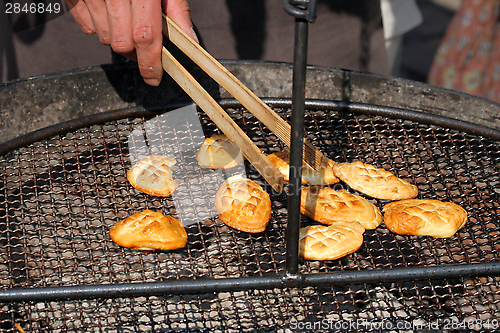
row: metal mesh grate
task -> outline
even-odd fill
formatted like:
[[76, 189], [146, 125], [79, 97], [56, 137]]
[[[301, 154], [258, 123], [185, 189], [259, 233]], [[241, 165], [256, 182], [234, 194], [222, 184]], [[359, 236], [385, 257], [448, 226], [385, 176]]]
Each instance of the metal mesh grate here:
[[145, 297], [49, 302], [33, 302], [1, 305], [0, 327], [3, 331], [18, 332], [11, 328], [14, 322], [28, 331], [39, 332], [49, 331], [54, 332], [80, 331], [91, 332], [307, 332], [317, 331], [382, 332], [467, 332], [474, 331], [491, 332], [500, 331], [498, 319], [500, 315], [498, 288], [499, 278], [481, 278], [480, 280], [462, 279], [437, 281], [350, 285], [338, 287], [308, 287], [300, 289], [249, 290], [243, 291], [157, 297]]
[[[202, 126], [174, 123], [162, 117], [125, 119], [89, 127], [22, 148], [0, 158], [0, 281], [2, 289], [97, 284], [149, 282], [187, 278], [233, 278], [280, 273], [284, 271], [285, 257], [286, 195], [274, 193], [248, 163], [226, 173], [201, 170], [194, 157], [204, 138], [218, 130], [204, 114], [199, 113]], [[56, 331], [80, 330], [113, 332], [123, 329], [146, 331], [233, 331], [305, 329], [318, 322], [328, 325], [367, 321], [369, 330], [377, 331], [376, 324], [385, 318], [395, 325], [428, 324], [440, 319], [440, 330], [447, 321], [477, 320], [480, 325], [499, 317], [498, 277], [486, 277], [475, 280], [465, 279], [290, 289], [261, 290], [193, 295], [54, 302], [15, 303], [1, 305], [0, 328], [14, 332], [13, 322], [34, 332], [50, 327]], [[419, 186], [419, 197], [455, 202], [463, 206], [469, 214], [468, 224], [449, 240], [395, 235], [382, 226], [365, 233], [364, 245], [355, 253], [340, 260], [326, 262], [300, 261], [300, 271], [307, 273], [489, 262], [499, 259], [500, 151], [498, 142], [448, 129], [409, 121], [321, 109], [308, 111], [304, 124], [309, 140], [332, 159], [339, 162], [359, 159], [386, 169]], [[242, 171], [265, 187], [271, 195], [273, 211], [270, 224], [263, 234], [247, 234], [227, 227], [215, 217], [213, 198], [223, 178]], [[147, 208], [185, 217], [189, 244], [183, 249], [167, 252], [142, 252], [121, 248], [109, 240], [108, 231], [115, 222]], [[173, 171], [180, 184], [177, 198], [157, 198], [140, 193], [131, 187], [124, 175], [134, 161], [149, 153], [175, 154], [178, 162]], [[266, 154], [284, 149], [277, 138], [244, 109], [230, 107], [227, 111]], [[288, 108], [275, 108], [286, 119], [289, 114]], [[381, 209], [386, 201], [369, 199]], [[345, 184], [335, 184], [335, 188], [347, 188]], [[304, 217], [303, 225], [314, 223]]]

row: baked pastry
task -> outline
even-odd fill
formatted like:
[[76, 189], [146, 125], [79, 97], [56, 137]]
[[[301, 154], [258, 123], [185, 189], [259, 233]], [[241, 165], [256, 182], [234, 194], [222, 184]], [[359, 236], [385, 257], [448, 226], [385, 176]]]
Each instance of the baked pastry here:
[[302, 188], [301, 197], [301, 213], [318, 222], [329, 225], [341, 221], [358, 222], [366, 229], [375, 229], [382, 221], [382, 214], [376, 206], [364, 198], [353, 194], [345, 190], [341, 190], [337, 191], [329, 187], [312, 186], [310, 187]]
[[[334, 161], [325, 157], [321, 168], [318, 172], [306, 165], [303, 166], [302, 173], [302, 184], [319, 185], [326, 185], [338, 183], [339, 179], [334, 175], [333, 170]], [[290, 157], [290, 151], [285, 151], [274, 153], [267, 156], [271, 163], [276, 166], [278, 170], [282, 173], [285, 181], [289, 181]]]
[[405, 235], [430, 236], [436, 238], [448, 238], [454, 235], [458, 230], [464, 226], [467, 220], [467, 213], [462, 207], [454, 203], [427, 199], [409, 199], [389, 203], [385, 205], [383, 209], [384, 215], [384, 223], [389, 230], [398, 234]]
[[172, 179], [172, 172], [171, 168], [176, 162], [175, 158], [158, 155], [150, 155], [135, 164], [127, 173], [127, 178], [133, 187], [138, 190], [147, 194], [164, 197], [170, 196], [178, 186], [178, 183]]
[[234, 167], [243, 161], [243, 159], [239, 147], [228, 139], [225, 135], [214, 134], [210, 138], [206, 138], [203, 144], [198, 151], [196, 158], [200, 166], [205, 168], [220, 169], [228, 169]]
[[117, 244], [124, 247], [140, 250], [171, 250], [181, 248], [185, 246], [187, 242], [187, 234], [182, 224], [175, 218], [167, 215], [147, 209], [140, 213], [132, 215], [117, 223], [110, 229], [109, 234], [112, 240]]
[[314, 260], [334, 260], [355, 252], [361, 247], [363, 240], [364, 227], [357, 222], [339, 222], [329, 226], [321, 225], [316, 225], [300, 228], [299, 235], [299, 255], [305, 259]]
[[271, 213], [271, 204], [269, 195], [256, 182], [238, 175], [227, 179], [218, 190], [215, 197], [215, 206], [219, 214], [219, 218], [227, 225], [238, 230], [251, 233], [258, 233], [264, 231], [269, 221]]
[[389, 200], [397, 200], [415, 198], [418, 194], [418, 188], [404, 180], [397, 177], [392, 173], [382, 168], [377, 168], [373, 165], [364, 163], [360, 161], [350, 163], [339, 163], [333, 166], [334, 174], [352, 188], [373, 198]]

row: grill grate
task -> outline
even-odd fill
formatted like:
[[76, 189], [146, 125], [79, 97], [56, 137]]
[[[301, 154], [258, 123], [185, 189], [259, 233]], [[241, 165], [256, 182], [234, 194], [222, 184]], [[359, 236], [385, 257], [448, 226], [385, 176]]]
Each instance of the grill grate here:
[[308, 287], [299, 289], [247, 290], [243, 291], [185, 295], [80, 300], [53, 302], [30, 302], [3, 305], [1, 309], [0, 326], [3, 331], [18, 331], [10, 328], [16, 322], [27, 331], [46, 331], [57, 332], [76, 331], [97, 332], [251, 332], [256, 331], [263, 332], [332, 331], [336, 329], [341, 331], [408, 332], [468, 332], [473, 331], [494, 332], [499, 330], [498, 278], [483, 278], [477, 280], [463, 279], [437, 281], [349, 285], [337, 287]]
[[[183, 279], [252, 277], [283, 273], [285, 265], [285, 230], [287, 218], [286, 195], [273, 193], [253, 167], [247, 164], [225, 173], [201, 170], [194, 156], [205, 137], [217, 132], [217, 128], [203, 113], [199, 113], [202, 126], [169, 122], [162, 116], [118, 120], [88, 127], [27, 146], [0, 158], [0, 281], [2, 289], [149, 282]], [[425, 325], [440, 321], [439, 328], [466, 320], [483, 326], [500, 316], [497, 276], [474, 279], [465, 278], [396, 283], [380, 283], [295, 289], [249, 290], [200, 294], [50, 302], [26, 302], [3, 304], [0, 319], [1, 331], [16, 331], [12, 325], [16, 322], [29, 331], [54, 330], [120, 331], [124, 329], [146, 331], [236, 331], [301, 329], [318, 322], [327, 325], [363, 323], [372, 330], [384, 319], [395, 325]], [[468, 224], [449, 240], [395, 235], [382, 226], [366, 232], [363, 246], [355, 253], [339, 260], [326, 262], [300, 261], [300, 272], [309, 273], [483, 263], [499, 260], [499, 214], [500, 151], [499, 142], [449, 129], [405, 120], [326, 109], [310, 108], [305, 119], [305, 128], [309, 140], [328, 156], [338, 162], [359, 159], [386, 169], [418, 186], [421, 198], [451, 201], [463, 206], [469, 214]], [[265, 187], [271, 195], [273, 213], [266, 232], [259, 234], [242, 233], [227, 227], [214, 216], [213, 197], [224, 178], [241, 171]], [[166, 252], [140, 252], [117, 247], [106, 233], [114, 223], [146, 208], [183, 216], [188, 236], [187, 248]], [[131, 187], [124, 175], [132, 163], [148, 153], [175, 154], [178, 162], [173, 171], [180, 184], [175, 198], [160, 198], [144, 195]], [[227, 111], [258, 146], [267, 154], [284, 149], [277, 138], [244, 109], [230, 106]], [[275, 110], [287, 120], [290, 109], [276, 106]], [[369, 199], [381, 209], [386, 201]], [[335, 184], [334, 188], [347, 188], [345, 184]], [[314, 223], [304, 217], [303, 225]]]

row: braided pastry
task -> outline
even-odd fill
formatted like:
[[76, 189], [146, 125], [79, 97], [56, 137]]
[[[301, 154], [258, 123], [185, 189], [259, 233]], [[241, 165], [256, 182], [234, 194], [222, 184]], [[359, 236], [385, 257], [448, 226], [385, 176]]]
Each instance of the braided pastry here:
[[382, 168], [377, 168], [372, 165], [363, 163], [360, 160], [352, 163], [338, 163], [333, 168], [334, 174], [352, 188], [373, 198], [389, 200], [398, 200], [415, 198], [418, 194], [418, 190], [416, 186], [411, 184], [404, 180], [397, 177], [392, 173]]
[[321, 225], [315, 225], [301, 228], [299, 234], [299, 255], [305, 259], [312, 260], [334, 260], [355, 252], [360, 248], [363, 242], [363, 233], [365, 229], [357, 222], [339, 222], [329, 226]]
[[164, 197], [170, 196], [178, 186], [178, 183], [172, 179], [172, 172], [171, 168], [176, 162], [175, 158], [158, 155], [150, 155], [136, 163], [127, 173], [127, 178], [133, 187], [138, 190], [147, 194]]
[[117, 223], [110, 229], [109, 234], [112, 240], [117, 244], [124, 247], [140, 250], [171, 250], [181, 248], [185, 246], [187, 242], [187, 234], [181, 223], [173, 217], [164, 215], [160, 212], [154, 212], [147, 209], [140, 213], [132, 215]]
[[220, 135], [214, 134], [211, 138], [206, 138], [203, 144], [198, 151], [196, 158], [200, 166], [205, 168], [220, 169], [228, 169], [234, 167], [243, 161], [239, 147], [228, 139], [225, 135]]
[[384, 206], [384, 223], [388, 229], [398, 234], [405, 235], [430, 236], [437, 238], [447, 238], [453, 236], [458, 230], [464, 226], [467, 220], [467, 213], [462, 207], [454, 203], [436, 200], [422, 199], [409, 199], [390, 203]]
[[269, 195], [256, 182], [238, 175], [229, 178], [224, 182], [217, 192], [215, 198], [215, 206], [219, 214], [219, 218], [227, 225], [238, 230], [251, 233], [258, 233], [264, 231], [269, 221], [271, 213], [271, 204]]
[[[325, 185], [338, 183], [339, 179], [334, 175], [333, 171], [334, 161], [325, 157], [322, 164], [321, 170], [318, 172], [312, 169], [306, 165], [303, 166], [302, 173], [302, 184], [319, 185]], [[268, 159], [272, 162], [283, 175], [285, 181], [289, 181], [289, 177], [290, 161], [289, 151], [283, 151], [268, 155]]]
[[365, 229], [375, 229], [382, 221], [382, 215], [377, 207], [364, 198], [353, 194], [345, 190], [341, 190], [337, 191], [329, 187], [311, 186], [302, 189], [301, 196], [301, 213], [316, 221], [325, 224], [332, 224], [341, 221], [359, 222]]

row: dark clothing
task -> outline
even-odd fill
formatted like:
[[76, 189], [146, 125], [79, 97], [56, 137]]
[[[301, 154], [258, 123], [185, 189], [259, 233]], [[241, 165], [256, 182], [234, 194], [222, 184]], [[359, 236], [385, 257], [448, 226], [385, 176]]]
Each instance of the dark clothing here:
[[[294, 34], [294, 19], [283, 10], [282, 2], [278, 0], [230, 0], [222, 1], [190, 0], [192, 20], [201, 43], [213, 56], [219, 59], [247, 59], [289, 62], [293, 62]], [[359, 0], [319, 0], [317, 21], [310, 25], [309, 34], [308, 64], [318, 65], [386, 74], [389, 72], [389, 68], [383, 33], [379, 2]], [[0, 37], [0, 82], [50, 72], [112, 62], [110, 48], [100, 44], [97, 36], [87, 36], [83, 34], [69, 13], [68, 13], [43, 25], [17, 33], [13, 33], [6, 18], [2, 17], [2, 31], [8, 31]]]

